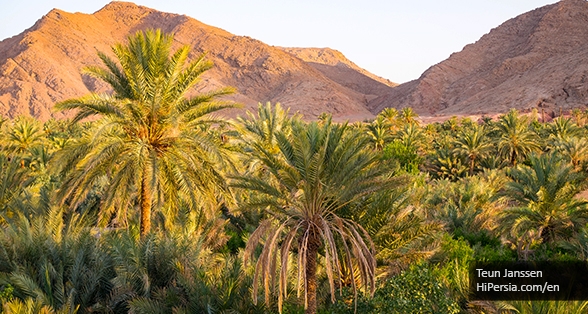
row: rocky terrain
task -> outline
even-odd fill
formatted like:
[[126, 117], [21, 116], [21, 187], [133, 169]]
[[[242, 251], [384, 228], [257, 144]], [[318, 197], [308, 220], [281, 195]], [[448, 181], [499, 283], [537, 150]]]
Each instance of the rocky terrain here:
[[69, 13], [54, 9], [21, 34], [0, 42], [0, 115], [11, 117], [19, 115], [32, 115], [44, 120], [54, 117], [63, 117], [64, 113], [52, 111], [53, 104], [62, 100], [87, 94], [91, 90], [106, 91], [105, 86], [93, 79], [81, 75], [80, 71], [84, 66], [101, 64], [95, 52], [100, 51], [110, 53], [112, 44], [124, 41], [129, 34], [149, 28], [160, 28], [166, 32], [173, 32], [178, 46], [186, 44], [192, 46], [192, 58], [206, 51], [206, 57], [214, 62], [215, 67], [203, 75], [201, 83], [195, 93], [223, 86], [235, 86], [239, 91], [231, 99], [245, 104], [245, 109], [256, 107], [258, 102], [278, 102], [294, 111], [298, 111], [311, 120], [324, 112], [332, 113], [336, 119], [362, 120], [374, 116], [366, 107], [368, 102], [390, 92], [394, 84], [376, 76], [358, 67], [338, 52], [330, 49], [306, 49], [274, 47], [248, 37], [236, 36], [221, 29], [209, 26], [187, 16], [165, 13], [130, 3], [113, 2], [93, 14]]
[[447, 59], [433, 66], [423, 73], [419, 79], [400, 85], [387, 94], [371, 101], [368, 106], [372, 112], [377, 112], [386, 107], [400, 108], [410, 106], [422, 115], [446, 116], [451, 115], [473, 115], [503, 113], [514, 107], [525, 112], [535, 107], [550, 113], [588, 105], [588, 3], [583, 0], [564, 0], [555, 4], [542, 7], [507, 21], [489, 32], [475, 43], [468, 45], [461, 51], [453, 54]]
[[[221, 29], [206, 25], [184, 15], [170, 14], [124, 2], [113, 2], [93, 14], [69, 13], [54, 9], [20, 35], [0, 41], [0, 115], [11, 117], [24, 114], [42, 118], [63, 117], [64, 113], [51, 111], [55, 102], [87, 94], [90, 90], [107, 91], [101, 83], [79, 74], [83, 66], [100, 64], [96, 51], [109, 52], [113, 43], [124, 42], [127, 36], [139, 30], [155, 28], [174, 33], [177, 46], [187, 44], [192, 47], [192, 58], [206, 51], [206, 57], [215, 63], [215, 67], [204, 75], [196, 93], [223, 86], [235, 86], [239, 91], [230, 99], [245, 104], [245, 109], [254, 108], [258, 102], [278, 102], [301, 113], [308, 119], [313, 119], [324, 112], [332, 113], [336, 120], [361, 120], [372, 117], [386, 107], [413, 107], [416, 112], [432, 121], [441, 117], [456, 115], [495, 115], [516, 108], [524, 112], [536, 108], [549, 114], [588, 105], [588, 4], [585, 0], [564, 0], [555, 4], [542, 7], [507, 21], [479, 39], [423, 73], [419, 79], [398, 85], [363, 70], [335, 50], [327, 48], [293, 48], [275, 47], [245, 36], [236, 36]], [[229, 113], [234, 116], [242, 110]]]

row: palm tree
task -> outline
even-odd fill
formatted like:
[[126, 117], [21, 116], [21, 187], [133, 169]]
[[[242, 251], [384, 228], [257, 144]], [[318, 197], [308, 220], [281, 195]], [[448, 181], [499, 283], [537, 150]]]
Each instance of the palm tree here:
[[222, 185], [224, 181], [215, 169], [215, 162], [222, 158], [222, 152], [218, 149], [219, 139], [212, 137], [207, 130], [210, 126], [225, 121], [213, 118], [209, 114], [235, 105], [224, 102], [215, 101], [216, 97], [231, 93], [234, 89], [226, 88], [189, 98], [185, 95], [198, 81], [201, 74], [212, 67], [212, 63], [204, 60], [203, 54], [187, 64], [190, 49], [186, 45], [169, 56], [174, 36], [151, 30], [128, 37], [128, 45], [117, 44], [112, 49], [119, 63], [102, 53], [98, 53], [106, 68], [88, 67], [84, 72], [105, 82], [114, 90], [111, 95], [93, 93], [85, 97], [67, 100], [56, 105], [59, 110], [77, 109], [74, 122], [93, 116], [99, 117], [95, 129], [79, 142], [62, 152], [60, 163], [62, 172], [67, 174], [61, 193], [64, 199], [76, 205], [98, 180], [107, 175], [110, 181], [106, 188], [102, 208], [111, 210], [115, 206], [126, 206], [137, 189], [140, 211], [140, 232], [143, 237], [151, 230], [151, 209], [161, 207], [164, 201], [171, 207], [182, 193], [195, 203], [197, 193], [208, 195]]
[[582, 130], [573, 122], [571, 118], [558, 117], [548, 124], [545, 127], [550, 139], [553, 141], [561, 140], [565, 140], [571, 137], [577, 136], [581, 136]]
[[518, 160], [524, 158], [531, 152], [539, 150], [538, 139], [535, 133], [530, 130], [526, 117], [520, 117], [517, 111], [513, 109], [508, 113], [500, 118], [498, 125], [499, 137], [497, 140], [498, 149], [502, 156], [508, 159], [513, 166], [516, 165]]
[[395, 136], [395, 138], [399, 140], [404, 146], [413, 148], [415, 150], [419, 150], [426, 140], [425, 135], [420, 127], [415, 123], [411, 123], [405, 125], [399, 130]]
[[475, 125], [470, 129], [463, 129], [455, 140], [454, 144], [455, 146], [454, 151], [455, 153], [464, 157], [469, 161], [469, 175], [472, 176], [475, 169], [476, 162], [485, 157], [491, 150], [493, 146], [491, 142], [487, 140], [486, 133], [483, 127]]
[[402, 121], [406, 124], [418, 124], [418, 121], [415, 119], [418, 118], [418, 114], [410, 107], [406, 107], [401, 109], [399, 118]]
[[[349, 205], [359, 206], [364, 197], [397, 184], [396, 180], [387, 175], [386, 167], [378, 162], [378, 155], [363, 150], [369, 140], [360, 132], [351, 132], [347, 124], [334, 126], [329, 119], [321, 124], [314, 122], [308, 125], [298, 122], [293, 125], [292, 137], [281, 133], [277, 134], [279, 153], [273, 154], [267, 150], [261, 150], [258, 157], [271, 174], [273, 180], [266, 180], [253, 176], [235, 176], [231, 186], [258, 192], [256, 197], [249, 199], [244, 206], [252, 208], [265, 208], [269, 215], [251, 235], [247, 244], [244, 257], [247, 263], [265, 234], [265, 243], [257, 261], [253, 289], [255, 299], [261, 277], [265, 289], [266, 303], [269, 302], [270, 285], [275, 279], [279, 267], [279, 285], [278, 306], [281, 312], [283, 300], [287, 293], [287, 281], [290, 252], [296, 248], [298, 253], [297, 291], [300, 296], [302, 282], [304, 286], [306, 313], [316, 313], [317, 307], [317, 260], [319, 252], [324, 250], [324, 262], [333, 301], [336, 283], [340, 283], [342, 264], [350, 265], [353, 257], [364, 286], [373, 294], [375, 287], [375, 268], [374, 247], [366, 230], [355, 222], [338, 216], [336, 212]], [[355, 291], [355, 280], [351, 281]], [[279, 254], [280, 263], [276, 262]]]
[[555, 151], [560, 153], [573, 165], [576, 170], [581, 170], [583, 165], [588, 159], [588, 140], [584, 137], [569, 137], [568, 139], [556, 142]]
[[8, 133], [8, 148], [17, 154], [22, 154], [28, 151], [32, 147], [39, 144], [42, 139], [43, 133], [40, 126], [37, 121], [31, 118], [24, 117], [20, 117], [15, 119], [13, 124]]
[[27, 168], [23, 169], [20, 165], [20, 161], [12, 160], [0, 152], [0, 226], [5, 222], [5, 217], [9, 217], [13, 215], [14, 203], [19, 202], [27, 187], [31, 184], [32, 180], [30, 173]]
[[7, 151], [11, 153], [11, 156], [17, 157], [19, 159], [21, 167], [24, 168], [26, 164], [26, 154], [30, 152], [30, 150], [42, 144], [43, 138], [43, 133], [39, 124], [36, 120], [26, 117], [19, 117], [14, 120], [12, 125], [9, 130], [7, 136]]
[[414, 186], [408, 183], [406, 187], [393, 190], [387, 190], [373, 195], [365, 206], [357, 207], [349, 207], [340, 212], [339, 216], [350, 219], [359, 223], [369, 232], [375, 244], [377, 251], [376, 257], [378, 261], [389, 265], [388, 275], [422, 258], [431, 256], [436, 248], [434, 240], [442, 229], [441, 223], [427, 219], [420, 206], [413, 206], [417, 200], [414, 190]]
[[576, 234], [588, 221], [588, 215], [587, 202], [574, 197], [578, 191], [577, 185], [579, 178], [579, 174], [575, 173], [571, 165], [561, 162], [553, 154], [546, 155], [531, 155], [529, 159], [530, 165], [514, 168], [509, 175], [513, 181], [507, 183], [505, 193], [515, 203], [515, 207], [511, 207], [503, 212], [501, 224], [505, 229], [515, 234], [515, 236], [529, 234], [536, 230], [536, 237], [544, 243], [552, 244], [559, 239], [567, 239]]
[[[269, 101], [266, 105], [258, 104], [257, 117], [249, 111], [246, 112], [247, 117], [238, 117], [237, 120], [240, 123], [236, 124], [242, 139], [246, 146], [243, 150], [247, 155], [247, 157], [251, 157], [251, 150], [259, 151], [259, 149], [267, 149], [275, 153], [279, 151], [277, 144], [276, 134], [282, 132], [290, 134], [292, 121], [300, 118], [300, 115], [289, 116], [289, 109], [284, 110], [278, 102], [273, 107]], [[256, 161], [250, 160], [245, 163], [251, 168], [255, 168]]]
[[398, 119], [400, 118], [398, 110], [395, 108], [385, 108], [385, 109], [381, 111], [378, 115], [378, 117], [382, 117], [386, 122], [389, 127], [390, 131], [393, 131], [398, 127], [399, 123]]
[[367, 133], [369, 136], [375, 151], [382, 151], [387, 143], [390, 139], [390, 135], [388, 133], [389, 125], [387, 121], [381, 116], [377, 116], [375, 120], [371, 123], [366, 125]]
[[[86, 217], [74, 213], [66, 220], [63, 209], [45, 204], [38, 204], [34, 209], [34, 215], [18, 213], [3, 230], [0, 234], [0, 251], [4, 252], [0, 269], [0, 286], [14, 286], [13, 296], [21, 300], [30, 299], [40, 307], [45, 306], [52, 309], [71, 309], [62, 313], [75, 313], [75, 307], [85, 312], [108, 296], [111, 292], [112, 268], [111, 261], [96, 237], [92, 235]], [[20, 310], [13, 313], [27, 313]]]

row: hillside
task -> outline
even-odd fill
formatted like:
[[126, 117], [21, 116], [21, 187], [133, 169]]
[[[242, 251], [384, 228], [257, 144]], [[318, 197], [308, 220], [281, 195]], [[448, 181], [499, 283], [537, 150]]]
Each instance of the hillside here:
[[584, 107], [588, 104], [588, 25], [588, 3], [583, 0], [564, 0], [555, 4], [542, 7], [507, 21], [489, 32], [475, 43], [465, 46], [463, 50], [453, 54], [447, 59], [433, 66], [423, 73], [419, 79], [400, 85], [387, 94], [371, 101], [368, 106], [374, 114], [386, 107], [412, 107], [422, 115], [471, 115], [503, 113], [514, 107], [525, 112], [533, 108], [539, 108], [549, 112]]
[[[130, 3], [113, 2], [93, 14], [70, 13], [54, 9], [21, 34], [0, 42], [0, 115], [11, 117], [19, 115], [31, 115], [44, 120], [54, 117], [63, 117], [62, 113], [52, 112], [53, 103], [69, 98], [84, 95], [95, 89], [105, 91], [104, 86], [92, 79], [81, 75], [80, 71], [84, 66], [100, 64], [96, 51], [110, 53], [110, 47], [117, 42], [123, 42], [130, 33], [151, 28], [160, 28], [166, 32], [173, 32], [178, 46], [188, 43], [192, 48], [192, 58], [205, 51], [216, 67], [205, 73], [196, 93], [222, 86], [235, 86], [239, 91], [231, 99], [245, 104], [246, 108], [254, 108], [258, 102], [279, 102], [295, 111], [300, 111], [306, 118], [313, 119], [323, 112], [330, 112], [338, 120], [348, 119], [359, 120], [373, 116], [366, 106], [369, 101], [390, 92], [392, 84], [358, 67], [339, 53], [332, 55], [328, 61], [310, 58], [308, 54], [300, 54], [306, 49], [284, 50], [248, 37], [234, 35], [221, 29], [209, 26], [187, 16], [165, 13]], [[347, 65], [344, 69], [332, 64], [334, 61]]]

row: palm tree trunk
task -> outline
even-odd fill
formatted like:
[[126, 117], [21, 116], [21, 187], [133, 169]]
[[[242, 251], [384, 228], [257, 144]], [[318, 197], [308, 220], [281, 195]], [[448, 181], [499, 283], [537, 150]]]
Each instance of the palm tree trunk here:
[[471, 158], [470, 161], [470, 163], [469, 176], [473, 176], [474, 172], [475, 164], [475, 158]]
[[151, 226], [151, 215], [152, 199], [148, 181], [148, 177], [147, 166], [143, 170], [141, 183], [140, 198], [140, 235], [142, 239], [150, 232]]
[[306, 292], [307, 303], [307, 307], [304, 314], [315, 314], [317, 311], [317, 279], [316, 275], [317, 269], [317, 260], [319, 245], [319, 240], [316, 234], [312, 234], [309, 239], [307, 254], [306, 259], [306, 283], [305, 283], [307, 291]]

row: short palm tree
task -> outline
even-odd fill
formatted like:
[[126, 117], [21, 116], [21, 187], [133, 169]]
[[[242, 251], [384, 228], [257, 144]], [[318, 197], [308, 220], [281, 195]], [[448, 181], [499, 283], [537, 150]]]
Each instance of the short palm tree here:
[[513, 166], [516, 165], [519, 159], [524, 159], [529, 153], [539, 150], [539, 140], [535, 133], [530, 130], [526, 117], [521, 117], [516, 110], [513, 109], [499, 119], [498, 126], [499, 137], [497, 140], [498, 149], [502, 156], [508, 159]]
[[[317, 267], [319, 252], [324, 253], [324, 263], [333, 301], [335, 287], [339, 285], [342, 271], [342, 264], [351, 265], [352, 257], [355, 257], [355, 266], [361, 276], [363, 284], [372, 294], [375, 288], [375, 268], [374, 247], [367, 232], [356, 222], [338, 217], [337, 212], [344, 207], [359, 204], [367, 195], [397, 185], [396, 180], [389, 176], [385, 166], [378, 163], [377, 155], [364, 150], [369, 141], [362, 132], [350, 130], [347, 125], [334, 125], [329, 119], [321, 124], [314, 122], [308, 125], [298, 122], [293, 125], [292, 137], [279, 132], [276, 137], [279, 149], [277, 155], [262, 149], [258, 157], [271, 174], [272, 180], [267, 180], [252, 176], [234, 176], [233, 187], [259, 192], [243, 206], [267, 209], [270, 218], [263, 221], [250, 237], [245, 252], [245, 261], [250, 259], [264, 236], [265, 242], [257, 263], [253, 288], [256, 298], [260, 277], [264, 283], [266, 299], [269, 303], [270, 286], [276, 277], [279, 268], [279, 284], [278, 305], [281, 311], [283, 300], [287, 293], [287, 282], [290, 251], [298, 251], [298, 290], [299, 295], [303, 282], [306, 313], [317, 313]], [[355, 289], [355, 280], [351, 281]]]
[[39, 124], [37, 121], [31, 118], [24, 117], [20, 117], [15, 119], [12, 126], [8, 132], [8, 149], [18, 154], [22, 154], [28, 151], [32, 147], [39, 144], [42, 141], [43, 133]]
[[561, 153], [566, 160], [570, 161], [576, 170], [581, 170], [583, 164], [585, 164], [588, 159], [588, 140], [584, 137], [571, 137], [569, 138], [555, 143], [555, 151]]
[[378, 117], [382, 117], [386, 122], [390, 130], [393, 131], [398, 127], [399, 123], [398, 119], [400, 118], [398, 110], [395, 108], [385, 108], [385, 109], [381, 111], [378, 115]]
[[203, 54], [193, 61], [187, 62], [190, 50], [187, 45], [179, 49], [170, 56], [173, 36], [150, 30], [128, 37], [128, 45], [118, 44], [113, 47], [117, 62], [101, 52], [99, 56], [107, 68], [91, 67], [85, 68], [85, 73], [107, 83], [113, 90], [111, 95], [93, 93], [85, 97], [67, 100], [56, 105], [59, 110], [77, 109], [73, 122], [94, 116], [100, 118], [96, 123], [96, 128], [83, 139], [62, 152], [60, 160], [62, 171], [68, 175], [61, 193], [64, 199], [76, 204], [105, 174], [109, 179], [102, 208], [111, 210], [115, 206], [126, 206], [133, 197], [137, 197], [140, 209], [140, 232], [143, 237], [150, 231], [152, 208], [161, 207], [164, 201], [171, 207], [181, 194], [193, 201], [197, 198], [195, 193], [209, 194], [223, 184], [223, 180], [214, 165], [222, 156], [217, 139], [212, 137], [207, 130], [210, 126], [224, 121], [213, 118], [209, 114], [235, 105], [224, 102], [215, 101], [216, 97], [233, 92], [231, 88], [221, 89], [189, 98], [186, 94], [198, 81], [201, 74], [212, 67], [212, 63], [204, 60]]
[[401, 121], [406, 124], [418, 124], [418, 121], [415, 119], [418, 118], [418, 114], [410, 107], [406, 107], [401, 109], [399, 117]]
[[387, 143], [391, 138], [388, 132], [389, 128], [389, 124], [385, 118], [381, 116], [377, 116], [376, 119], [369, 124], [366, 125], [367, 133], [369, 136], [372, 143], [373, 148], [378, 151], [382, 151]]
[[11, 217], [14, 213], [15, 203], [19, 203], [27, 187], [32, 183], [33, 179], [27, 168], [23, 169], [20, 165], [19, 161], [11, 159], [0, 152], [0, 226], [4, 223], [6, 217]]
[[504, 211], [501, 218], [501, 224], [503, 228], [518, 236], [536, 232], [538, 239], [545, 243], [551, 244], [560, 239], [567, 239], [578, 233], [588, 221], [588, 213], [587, 202], [574, 197], [578, 191], [577, 184], [580, 176], [573, 171], [572, 166], [561, 161], [552, 154], [536, 155], [532, 154], [529, 159], [530, 166], [522, 166], [512, 169], [509, 175], [513, 181], [506, 184], [505, 193], [511, 200], [515, 202], [515, 206]]
[[469, 174], [471, 177], [474, 173], [476, 162], [478, 162], [486, 156], [491, 150], [493, 146], [487, 137], [484, 128], [476, 125], [471, 128], [463, 129], [454, 141], [454, 152], [468, 160], [469, 164]]
[[571, 137], [581, 136], [582, 130], [573, 122], [571, 118], [558, 117], [544, 127], [549, 135], [549, 137], [552, 141], [559, 140], [565, 140]]
[[399, 140], [404, 146], [413, 148], [418, 151], [424, 143], [426, 139], [421, 127], [420, 127], [415, 123], [409, 123], [411, 124], [406, 124], [396, 133], [395, 138]]
[[33, 149], [40, 146], [43, 142], [44, 138], [43, 137], [44, 134], [38, 121], [28, 117], [19, 117], [13, 121], [13, 122], [7, 133], [6, 145], [6, 149], [10, 154], [11, 156], [15, 157], [19, 160], [21, 167], [25, 168], [27, 154]]

